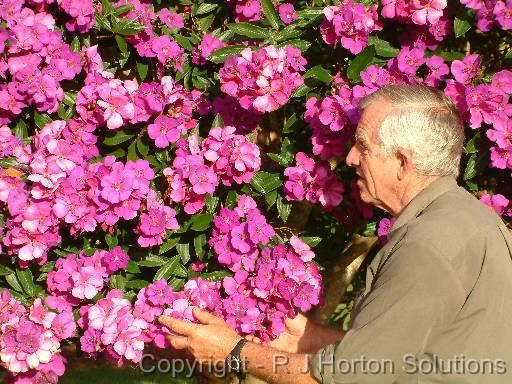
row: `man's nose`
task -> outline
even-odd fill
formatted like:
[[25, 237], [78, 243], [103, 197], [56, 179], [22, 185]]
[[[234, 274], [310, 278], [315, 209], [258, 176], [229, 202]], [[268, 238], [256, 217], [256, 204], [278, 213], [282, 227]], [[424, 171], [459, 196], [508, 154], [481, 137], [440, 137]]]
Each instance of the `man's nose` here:
[[346, 160], [346, 164], [351, 167], [357, 167], [359, 164], [359, 152], [354, 144], [347, 155]]

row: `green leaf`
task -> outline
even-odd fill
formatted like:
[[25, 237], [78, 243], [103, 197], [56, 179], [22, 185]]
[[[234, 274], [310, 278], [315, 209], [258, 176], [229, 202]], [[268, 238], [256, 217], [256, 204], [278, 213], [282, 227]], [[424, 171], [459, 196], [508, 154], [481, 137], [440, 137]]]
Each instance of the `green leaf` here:
[[133, 274], [137, 274], [141, 272], [140, 268], [139, 267], [135, 261], [131, 260], [130, 260], [126, 269], [126, 271]]
[[369, 37], [369, 41], [368, 42], [369, 44], [374, 46], [377, 55], [383, 57], [395, 57], [399, 54], [399, 49], [391, 46], [391, 44], [387, 41], [383, 40], [378, 37], [374, 35]]
[[55, 261], [47, 261], [47, 262], [39, 268], [40, 272], [49, 272], [53, 271], [55, 265]]
[[159, 268], [154, 277], [153, 281], [156, 281], [162, 279], [168, 280], [173, 274], [177, 267], [179, 263], [179, 256], [175, 256], [171, 258], [171, 260], [167, 262]]
[[11, 274], [5, 276], [5, 279], [8, 284], [15, 290], [22, 293], [23, 289], [15, 273], [11, 273]]
[[147, 287], [149, 284], [149, 282], [145, 280], [135, 279], [137, 280], [132, 280], [126, 281], [125, 286], [125, 288], [132, 289], [141, 289]]
[[238, 23], [231, 23], [227, 24], [227, 27], [232, 30], [239, 35], [240, 35], [255, 39], [261, 39], [265, 40], [271, 36], [270, 32], [266, 29], [247, 22], [242, 22]]
[[226, 199], [225, 204], [226, 207], [231, 209], [234, 207], [238, 200], [238, 195], [236, 191], [232, 190], [230, 190], [227, 195]]
[[129, 145], [127, 155], [127, 160], [137, 161], [138, 157], [136, 150], [136, 145], [135, 141]]
[[297, 120], [297, 116], [296, 113], [293, 113], [286, 121], [286, 122], [283, 128], [283, 133], [288, 133], [292, 131], [291, 127], [294, 125]]
[[194, 238], [194, 250], [196, 255], [200, 260], [204, 256], [205, 252], [204, 248], [207, 242], [206, 240], [206, 236], [204, 233], [199, 235]]
[[121, 53], [125, 54], [128, 53], [128, 46], [126, 41], [122, 36], [116, 35], [115, 34], [115, 39], [119, 48], [121, 52]]
[[460, 52], [450, 51], [445, 52], [443, 51], [444, 52], [439, 52], [438, 55], [440, 56], [446, 61], [450, 62], [456, 60], [460, 60], [464, 59], [465, 55], [464, 54]]
[[14, 271], [6, 266], [2, 265], [0, 265], [0, 276], [4, 276], [9, 275], [13, 273], [14, 273]]
[[207, 210], [209, 213], [213, 213], [215, 210], [217, 206], [220, 199], [218, 196], [213, 196], [209, 194], [206, 194], [205, 197], [205, 202]]
[[81, 47], [80, 41], [78, 37], [79, 36], [75, 36], [71, 43], [70, 47], [72, 51], [77, 52], [79, 52]]
[[322, 238], [318, 237], [305, 237], [301, 236], [300, 239], [310, 247], [312, 248], [319, 244], [322, 240]]
[[329, 71], [321, 66], [322, 65], [318, 65], [314, 67], [313, 67], [307, 71], [304, 75], [304, 79], [311, 78], [313, 78], [322, 82], [325, 84], [330, 84], [332, 79], [332, 77]]
[[112, 136], [108, 136], [104, 138], [103, 144], [109, 146], [115, 146], [120, 144], [129, 140], [135, 136], [135, 133], [124, 131], [126, 130], [119, 130]]
[[246, 46], [237, 45], [233, 45], [233, 46], [224, 47], [216, 50], [213, 52], [211, 54], [208, 58], [208, 60], [218, 64], [224, 63], [225, 59], [229, 57], [239, 55], [243, 50], [247, 48]]
[[144, 144], [142, 137], [139, 137], [136, 141], [136, 145], [139, 152], [143, 157], [146, 157], [148, 155], [149, 151], [149, 144], [148, 146], [145, 142]]
[[151, 254], [149, 254], [143, 259], [137, 262], [138, 266], [149, 267], [154, 267], [161, 266], [168, 262], [169, 258], [159, 256]]
[[454, 22], [454, 29], [455, 35], [457, 38], [465, 35], [466, 33], [471, 27], [470, 23], [466, 20], [455, 17]]
[[470, 157], [466, 166], [465, 171], [464, 169], [463, 180], [465, 181], [473, 179], [477, 174], [477, 168], [476, 170], [477, 160], [477, 154], [475, 153], [470, 156]]
[[206, 273], [202, 273], [199, 277], [206, 280], [211, 281], [219, 281], [224, 279], [225, 277], [229, 277], [233, 275], [232, 273], [227, 271], [221, 270], [222, 271], [217, 271]]
[[166, 253], [177, 245], [180, 239], [179, 237], [173, 237], [175, 238], [170, 237], [166, 242], [161, 245], [158, 252], [160, 255]]
[[116, 246], [118, 245], [118, 239], [116, 235], [111, 234], [107, 232], [105, 235], [105, 240], [109, 248], [109, 250], [111, 250]]
[[26, 268], [27, 269], [16, 269], [16, 274], [24, 292], [28, 295], [32, 297], [35, 295], [36, 289], [33, 279], [33, 275], [30, 269]]
[[312, 90], [312, 88], [305, 84], [304, 84], [299, 87], [293, 92], [292, 97], [296, 98], [297, 97], [301, 97], [305, 95]]
[[110, 285], [112, 288], [116, 289], [125, 290], [126, 280], [122, 275], [111, 275], [109, 279]]
[[283, 154], [267, 153], [266, 155], [271, 159], [281, 165], [281, 166], [286, 167], [292, 163], [293, 159], [293, 155], [290, 154], [292, 153]]
[[124, 284], [125, 288], [132, 289], [140, 289], [145, 288], [149, 285], [149, 281], [136, 279], [138, 280], [129, 280]]
[[209, 228], [213, 219], [213, 215], [209, 213], [204, 213], [206, 214], [198, 214], [193, 216], [190, 221], [191, 221], [191, 229], [195, 231], [203, 231]]
[[42, 128], [48, 123], [52, 122], [52, 119], [46, 114], [41, 114], [35, 111], [34, 114], [34, 121], [36, 125], [40, 128]]
[[218, 4], [204, 3], [200, 5], [196, 8], [195, 15], [200, 15], [209, 13], [216, 9], [218, 6]]
[[207, 30], [210, 28], [215, 18], [215, 15], [212, 14], [212, 15], [198, 19], [198, 23], [201, 28], [206, 31]]
[[9, 289], [9, 292], [10, 296], [19, 301], [23, 304], [28, 307], [29, 306], [32, 304], [31, 300], [27, 299], [24, 295], [18, 292]]
[[182, 288], [184, 284], [184, 279], [176, 278], [171, 278], [168, 283], [169, 285], [173, 290], [174, 291], [180, 291]]
[[137, 62], [136, 65], [137, 71], [141, 80], [142, 81], [144, 81], [146, 79], [148, 71], [149, 66], [146, 64], [139, 62]]
[[278, 173], [271, 173], [260, 171], [255, 174], [251, 181], [251, 185], [260, 193], [265, 194], [280, 187], [283, 184]]
[[221, 115], [218, 113], [215, 117], [212, 123], [212, 128], [217, 127], [224, 128], [224, 122]]
[[512, 49], [508, 49], [510, 50], [505, 54], [504, 59], [512, 59]]
[[285, 224], [288, 219], [289, 215], [291, 212], [292, 205], [290, 203], [286, 203], [283, 199], [282, 196], [278, 196], [277, 203], [277, 204], [278, 215]]
[[23, 119], [22, 121], [21, 118], [13, 129], [13, 134], [17, 136], [18, 137], [23, 139], [28, 137], [28, 127], [26, 123], [25, 123]]
[[262, 7], [264, 13], [269, 23], [274, 29], [278, 29], [280, 24], [280, 20], [278, 15], [271, 0], [260, 0], [260, 3]]
[[349, 65], [347, 71], [347, 76], [348, 78], [358, 82], [360, 81], [360, 72], [364, 70], [369, 65], [371, 61], [374, 57], [376, 53], [375, 47], [372, 44], [364, 49], [361, 53], [354, 58]]
[[269, 208], [273, 206], [276, 202], [277, 198], [278, 195], [277, 190], [275, 190], [265, 194], [265, 199], [267, 203]]
[[375, 236], [375, 235], [377, 228], [377, 221], [373, 221], [367, 223], [362, 233], [363, 236]]
[[465, 151], [468, 154], [473, 154], [478, 152], [477, 145], [477, 144], [481, 137], [481, 132], [479, 129], [476, 134], [469, 140], [466, 146]]
[[147, 28], [142, 24], [140, 24], [130, 19], [118, 19], [117, 23], [114, 24], [113, 28], [113, 32], [122, 35], [134, 35], [141, 31], [145, 30]]
[[307, 9], [302, 9], [297, 11], [297, 15], [302, 18], [315, 18], [319, 16], [323, 16], [323, 8], [305, 8]]
[[192, 49], [193, 47], [188, 38], [177, 33], [176, 33], [172, 35], [172, 38], [183, 48], [188, 51], [192, 51]]
[[307, 51], [310, 47], [311, 46], [311, 42], [301, 39], [294, 39], [286, 41], [286, 42], [279, 45], [280, 47], [283, 46], [290, 45], [295, 47], [299, 49], [303, 52]]
[[187, 243], [180, 243], [176, 245], [177, 252], [181, 259], [183, 264], [186, 264], [190, 259], [190, 255], [189, 244]]
[[134, 9], [134, 6], [131, 4], [125, 4], [118, 7], [113, 8], [114, 14], [118, 16], [130, 11]]
[[295, 25], [288, 25], [288, 26], [278, 33], [276, 37], [276, 41], [280, 43], [284, 41], [292, 39], [302, 35], [305, 31], [299, 28]]
[[235, 32], [231, 30], [227, 29], [218, 36], [219, 39], [224, 42], [228, 42], [232, 39], [235, 34]]

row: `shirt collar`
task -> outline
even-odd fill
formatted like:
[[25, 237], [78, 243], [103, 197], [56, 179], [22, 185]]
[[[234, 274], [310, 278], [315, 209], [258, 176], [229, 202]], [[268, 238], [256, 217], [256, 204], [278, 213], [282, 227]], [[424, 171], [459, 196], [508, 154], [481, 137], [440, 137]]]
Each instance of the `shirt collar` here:
[[390, 231], [392, 232], [406, 224], [418, 216], [432, 202], [438, 197], [451, 190], [458, 188], [456, 180], [451, 176], [442, 176], [434, 181], [430, 184], [416, 196], [411, 201], [397, 218]]

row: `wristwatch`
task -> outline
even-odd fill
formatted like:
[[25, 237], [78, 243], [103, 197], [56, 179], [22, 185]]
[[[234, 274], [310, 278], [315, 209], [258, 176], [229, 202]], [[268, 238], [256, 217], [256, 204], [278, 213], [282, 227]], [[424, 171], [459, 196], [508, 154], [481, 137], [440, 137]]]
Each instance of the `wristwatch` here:
[[233, 349], [227, 356], [225, 362], [226, 368], [227, 366], [228, 371], [237, 374], [242, 379], [245, 374], [245, 361], [241, 358], [240, 354], [244, 345], [249, 341], [246, 339], [242, 338], [236, 345]]

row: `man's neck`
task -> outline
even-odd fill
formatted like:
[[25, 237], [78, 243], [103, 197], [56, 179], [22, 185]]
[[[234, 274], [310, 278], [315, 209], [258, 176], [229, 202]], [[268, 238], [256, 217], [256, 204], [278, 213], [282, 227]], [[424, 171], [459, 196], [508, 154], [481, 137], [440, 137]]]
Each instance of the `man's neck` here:
[[397, 218], [400, 214], [409, 204], [416, 196], [426, 188], [433, 182], [441, 176], [416, 176], [407, 183], [405, 185], [399, 193], [397, 194], [399, 203], [397, 205], [396, 209], [394, 209], [393, 215]]

